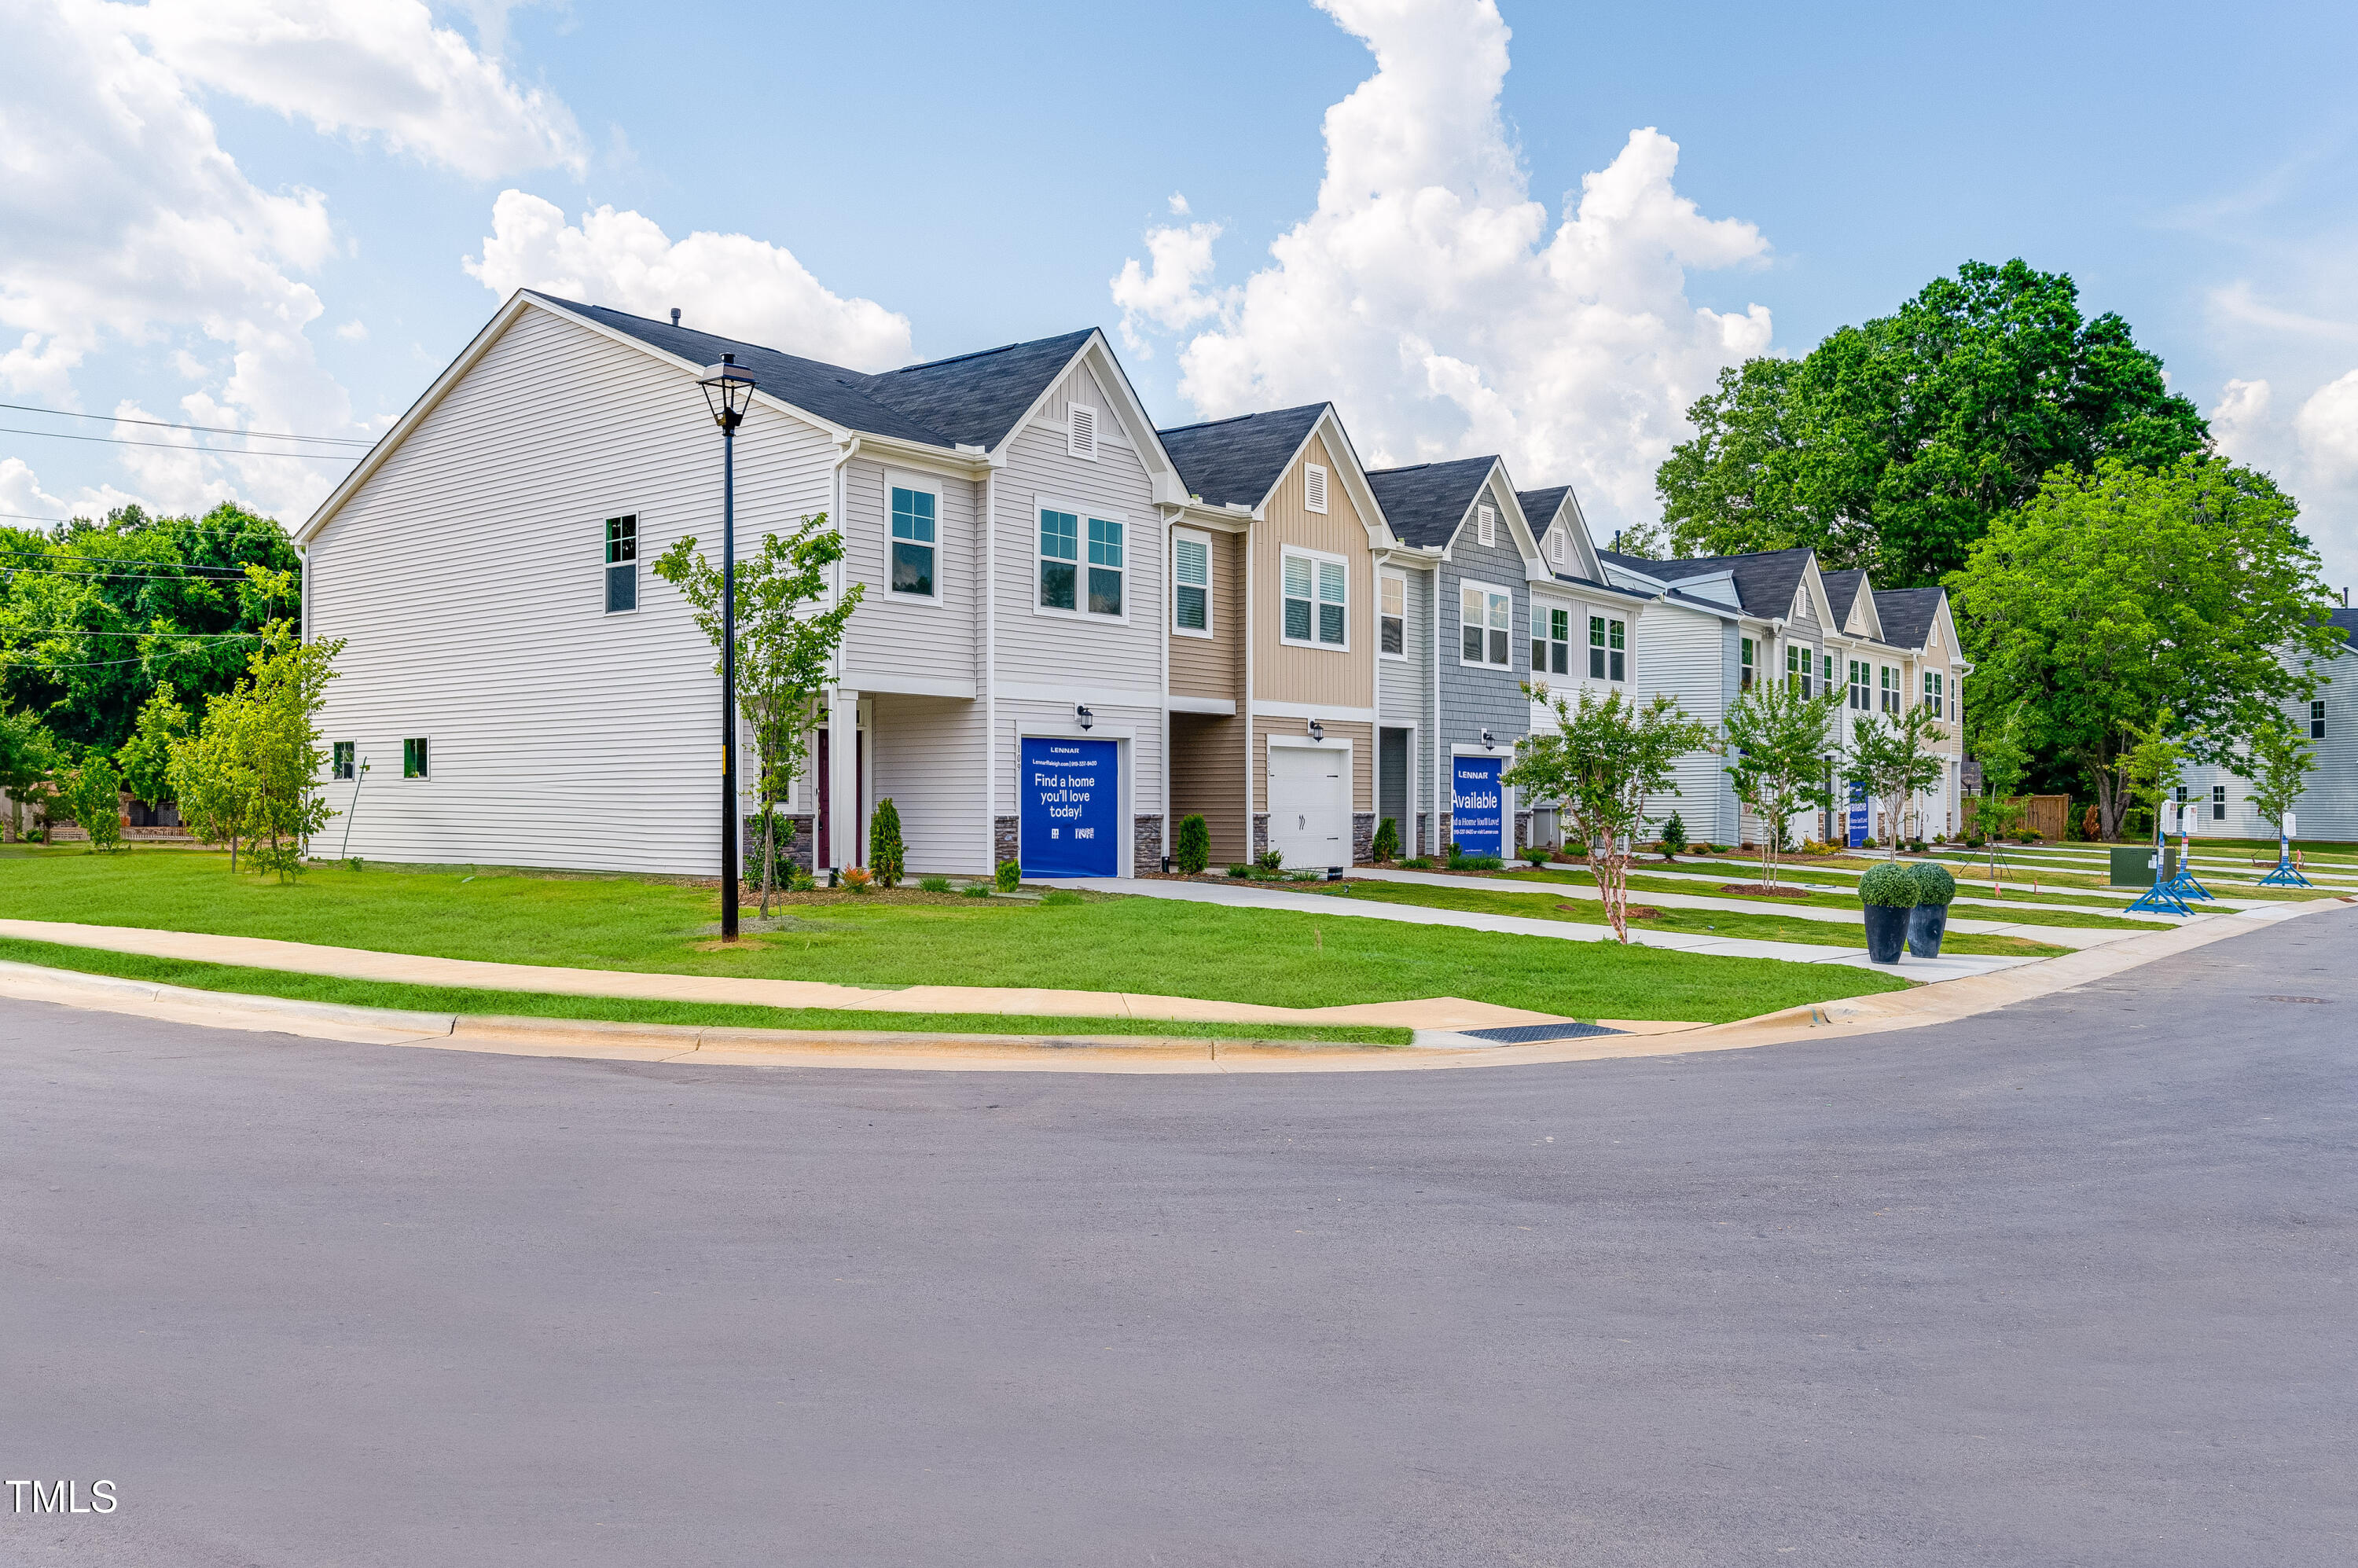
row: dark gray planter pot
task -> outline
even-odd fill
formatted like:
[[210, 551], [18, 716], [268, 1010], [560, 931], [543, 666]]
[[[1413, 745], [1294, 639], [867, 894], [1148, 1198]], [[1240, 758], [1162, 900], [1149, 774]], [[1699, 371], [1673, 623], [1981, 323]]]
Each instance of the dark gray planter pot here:
[[1865, 928], [1871, 963], [1881, 965], [1899, 964], [1902, 950], [1908, 933], [1911, 910], [1908, 906], [1864, 905]]
[[1945, 904], [1920, 904], [1909, 910], [1907, 926], [1907, 948], [1913, 957], [1938, 957], [1950, 908]]

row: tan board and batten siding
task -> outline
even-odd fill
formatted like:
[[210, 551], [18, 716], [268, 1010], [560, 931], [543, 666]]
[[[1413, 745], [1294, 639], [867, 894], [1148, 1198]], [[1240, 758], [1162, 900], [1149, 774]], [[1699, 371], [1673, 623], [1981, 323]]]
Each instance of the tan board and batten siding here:
[[[348, 639], [322, 711], [322, 738], [352, 741], [372, 764], [351, 827], [351, 852], [373, 859], [670, 871], [709, 861], [719, 727], [710, 647], [676, 594], [652, 573], [652, 561], [683, 534], [717, 542], [722, 475], [708, 416], [676, 368], [545, 310], [525, 310], [308, 544], [311, 620], [321, 634]], [[741, 539], [828, 507], [834, 447], [819, 430], [757, 406], [738, 438], [736, 491]], [[639, 515], [639, 610], [604, 613], [603, 520], [622, 512]], [[402, 741], [427, 738], [431, 777], [402, 778]], [[330, 786], [327, 798], [339, 811], [352, 799], [349, 785]], [[317, 840], [341, 847], [344, 825], [337, 820]]]
[[[1314, 435], [1273, 492], [1250, 535], [1253, 579], [1265, 589], [1253, 597], [1255, 700], [1364, 709], [1375, 706], [1373, 665], [1374, 593], [1373, 563], [1366, 524], [1321, 436]], [[1345, 558], [1348, 574], [1348, 650], [1301, 646], [1282, 640], [1282, 553], [1291, 545]], [[1308, 512], [1304, 500], [1304, 468], [1314, 462], [1328, 470], [1327, 513]]]

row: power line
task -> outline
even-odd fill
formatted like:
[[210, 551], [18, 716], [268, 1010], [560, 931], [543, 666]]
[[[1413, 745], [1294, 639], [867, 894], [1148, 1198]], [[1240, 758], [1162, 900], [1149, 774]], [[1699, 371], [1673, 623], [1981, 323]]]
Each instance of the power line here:
[[85, 557], [68, 551], [30, 551], [0, 549], [0, 560], [11, 559], [60, 560], [81, 565], [163, 566], [178, 565], [186, 571], [202, 573], [228, 573], [242, 581], [246, 568], [243, 566], [214, 566], [129, 557]]
[[0, 637], [28, 635], [133, 636], [195, 640], [254, 638], [264, 634], [257, 632], [211, 633], [191, 633], [145, 631], [117, 631], [78, 628], [51, 628], [13, 627], [0, 624]]
[[[15, 565], [0, 559], [0, 574], [27, 573], [47, 575], [71, 580], [153, 580], [189, 583], [214, 583], [231, 585], [243, 581], [242, 578], [152, 573], [125, 573], [90, 571], [70, 568]], [[190, 568], [189, 572], [202, 573], [214, 568]]]
[[81, 442], [152, 448], [200, 455], [234, 456], [262, 456], [294, 459], [301, 460], [335, 460], [356, 463], [357, 457], [336, 453], [317, 454], [296, 452], [284, 453], [229, 450], [157, 441], [142, 441], [111, 437], [80, 436], [60, 432], [0, 427], [0, 434], [13, 434]]
[[146, 658], [129, 658], [62, 664], [37, 665], [33, 660], [19, 660], [0, 655], [0, 661], [21, 667], [33, 667], [50, 671], [118, 666], [127, 665], [138, 665], [149, 663]]
[[373, 446], [373, 440], [368, 439], [256, 431], [233, 427], [210, 427], [109, 415], [100, 415], [0, 402], [0, 408], [52, 416], [166, 428], [361, 447]]

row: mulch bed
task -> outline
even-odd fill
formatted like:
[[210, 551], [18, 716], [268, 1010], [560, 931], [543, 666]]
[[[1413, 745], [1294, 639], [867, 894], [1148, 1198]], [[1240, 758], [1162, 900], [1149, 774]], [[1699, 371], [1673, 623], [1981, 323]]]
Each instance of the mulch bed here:
[[1773, 886], [1754, 882], [1724, 884], [1718, 890], [1725, 893], [1748, 897], [1771, 897], [1793, 899], [1807, 899], [1819, 890], [1807, 889], [1780, 885]]

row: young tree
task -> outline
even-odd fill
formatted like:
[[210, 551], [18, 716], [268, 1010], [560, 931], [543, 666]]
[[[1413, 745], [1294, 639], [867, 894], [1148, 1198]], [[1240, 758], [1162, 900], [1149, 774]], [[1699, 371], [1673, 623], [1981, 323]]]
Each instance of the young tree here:
[[1974, 824], [1986, 837], [1994, 896], [2002, 894], [2003, 839], [2017, 832], [2028, 813], [2021, 795], [2029, 763], [2028, 751], [2022, 741], [2023, 723], [2019, 709], [2008, 709], [1996, 721], [1985, 721], [1975, 753], [1982, 766], [1985, 794], [1975, 804]]
[[1719, 387], [1687, 410], [1697, 435], [1674, 449], [1657, 473], [1669, 543], [1685, 553], [1727, 554], [1808, 545], [1831, 567], [1872, 568], [1879, 587], [1898, 588], [1939, 582], [1999, 514], [2026, 503], [2054, 468], [2089, 473], [2106, 457], [2149, 469], [2207, 451], [2210, 435], [2195, 405], [2168, 388], [2158, 357], [2136, 345], [2120, 317], [2083, 318], [2073, 280], [2014, 261], [2000, 266], [1971, 262], [1929, 285], [1891, 316], [1838, 330], [1801, 360], [1764, 355], [1721, 373]]
[[1553, 802], [1586, 844], [1589, 866], [1617, 938], [1628, 942], [1627, 872], [1649, 797], [1678, 793], [1674, 770], [1678, 757], [1709, 744], [1709, 728], [1687, 718], [1674, 698], [1660, 693], [1644, 706], [1617, 691], [1600, 701], [1591, 688], [1582, 687], [1576, 703], [1551, 695], [1544, 685], [1524, 687], [1528, 696], [1549, 704], [1557, 723], [1553, 733], [1534, 733], [1517, 742], [1515, 760], [1500, 777], [1532, 802]]
[[245, 837], [255, 794], [247, 733], [256, 719], [243, 683], [229, 691], [210, 697], [195, 733], [171, 742], [168, 781], [185, 826], [202, 842], [229, 844], [233, 874], [236, 871], [240, 845]]
[[325, 797], [324, 775], [329, 755], [317, 730], [326, 683], [336, 676], [331, 665], [343, 647], [343, 640], [301, 640], [289, 622], [273, 622], [263, 650], [254, 655], [249, 701], [253, 720], [244, 730], [254, 790], [250, 827], [254, 869], [290, 882], [304, 869], [309, 838], [324, 827], [332, 812]]
[[1896, 859], [1907, 806], [1915, 795], [1942, 780], [1945, 773], [1945, 761], [1931, 750], [1931, 743], [1946, 738], [1947, 730], [1922, 703], [1896, 713], [1865, 713], [1853, 719], [1853, 744], [1845, 766], [1848, 776], [1864, 784], [1870, 796], [1884, 803], [1887, 824], [1887, 859]]
[[27, 803], [39, 797], [58, 763], [57, 746], [48, 729], [32, 713], [13, 709], [0, 709], [0, 789], [5, 789], [10, 800], [12, 837], [21, 843], [26, 830], [25, 809]]
[[92, 853], [108, 853], [119, 849], [122, 841], [121, 780], [110, 758], [102, 751], [91, 750], [66, 777], [59, 798], [75, 822], [89, 835]]
[[172, 742], [189, 733], [189, 714], [177, 701], [173, 683], [165, 680], [141, 708], [132, 735], [117, 752], [116, 761], [131, 796], [151, 808], [172, 797], [169, 772]]
[[2266, 477], [2215, 460], [2190, 459], [2159, 471], [2140, 471], [2106, 459], [2092, 477], [2058, 470], [2028, 505], [1999, 518], [1951, 581], [1961, 629], [1978, 663], [1970, 685], [1977, 706], [2021, 709], [2028, 748], [2076, 764], [2092, 779], [2103, 838], [2115, 840], [2126, 803], [2125, 764], [2135, 736], [2166, 711], [2176, 715], [2194, 761], [2223, 762], [2274, 712], [2309, 695], [2318, 679], [2313, 668], [2340, 648], [2340, 633], [2327, 622], [2317, 555], [2295, 526], [2295, 505]]
[[[854, 583], [832, 607], [814, 609], [827, 592], [829, 568], [844, 556], [841, 538], [823, 513], [804, 518], [789, 533], [763, 535], [759, 552], [735, 563], [736, 675], [740, 708], [752, 734], [758, 759], [752, 780], [760, 805], [762, 875], [759, 914], [766, 917], [775, 885], [777, 849], [773, 815], [805, 765], [817, 704], [826, 688], [827, 671], [849, 618], [862, 598], [863, 585]], [[683, 536], [654, 563], [655, 574], [679, 590], [695, 610], [698, 623], [717, 649], [721, 640], [721, 572], [698, 553], [696, 537]]]
[[2164, 805], [2178, 784], [2190, 751], [2186, 742], [2174, 734], [2171, 716], [2165, 710], [2148, 725], [2131, 733], [2132, 743], [2125, 752], [2121, 767], [2129, 796], [2148, 803], [2155, 811], [2157, 830], [2160, 827]]
[[2317, 765], [2313, 746], [2288, 717], [2279, 711], [2274, 721], [2255, 727], [2242, 755], [2229, 766], [2246, 784], [2255, 811], [2279, 828], [2280, 838], [2286, 836], [2282, 826], [2306, 789], [2306, 777]]
[[1807, 808], [1833, 809], [1833, 798], [1827, 773], [1843, 697], [1837, 692], [1809, 697], [1792, 682], [1765, 681], [1744, 692], [1725, 710], [1721, 742], [1724, 763], [1738, 799], [1766, 824], [1760, 845], [1762, 884], [1775, 887], [1778, 851], [1790, 817]]

